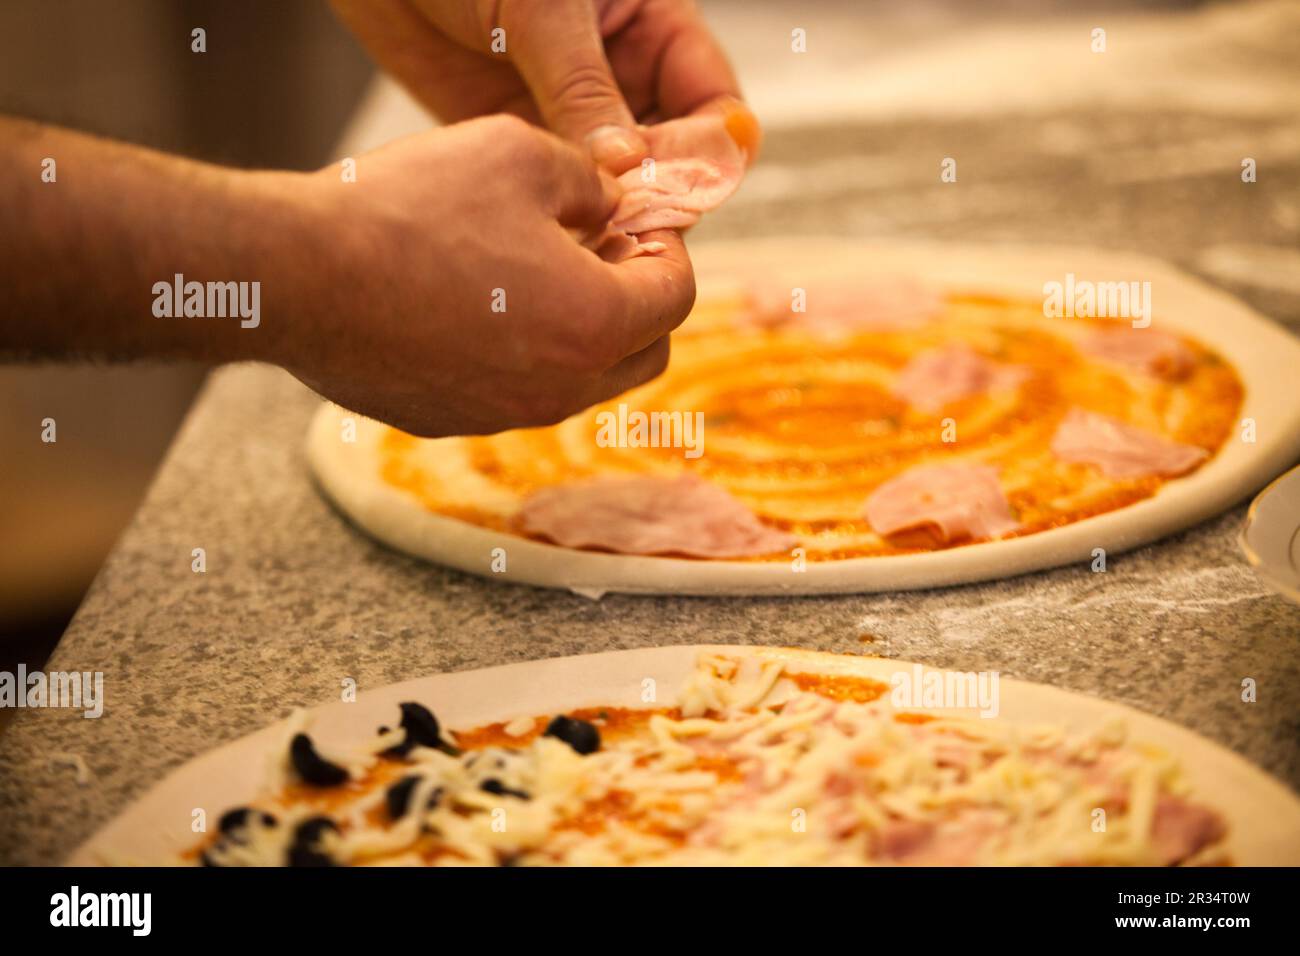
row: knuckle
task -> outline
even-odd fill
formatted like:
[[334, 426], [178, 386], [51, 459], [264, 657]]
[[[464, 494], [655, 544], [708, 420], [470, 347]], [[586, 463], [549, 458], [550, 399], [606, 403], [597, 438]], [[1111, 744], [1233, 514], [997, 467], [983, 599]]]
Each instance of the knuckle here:
[[494, 134], [510, 137], [524, 137], [533, 129], [529, 124], [519, 116], [509, 113], [501, 113], [485, 118], [481, 121], [489, 126]]
[[671, 353], [669, 339], [666, 335], [656, 346], [644, 371], [645, 373], [638, 384], [650, 381], [660, 376], [666, 369], [669, 363]]
[[555, 321], [550, 324], [542, 360], [552, 369], [567, 375], [597, 375], [616, 363], [624, 354], [621, 330], [628, 326], [624, 306], [610, 288], [593, 276], [575, 286], [583, 291], [575, 293], [567, 311], [555, 317]]
[[623, 380], [617, 384], [617, 392], [622, 392], [640, 386], [657, 378], [664, 372], [668, 364], [670, 353], [667, 335], [649, 347], [644, 354], [637, 357], [637, 361], [627, 370]]
[[618, 102], [619, 95], [608, 71], [601, 63], [587, 61], [575, 64], [567, 71], [554, 92], [555, 100], [563, 110], [584, 110], [594, 106], [602, 106]]
[[669, 291], [673, 305], [672, 314], [678, 324], [685, 319], [694, 306], [697, 294], [696, 278], [693, 269], [686, 267], [673, 270], [667, 274], [666, 281], [670, 286]]
[[560, 423], [578, 410], [574, 402], [566, 395], [557, 390], [551, 390], [543, 394], [535, 394], [519, 400], [516, 404], [514, 418], [518, 425], [524, 427], [545, 427]]
[[582, 337], [585, 348], [585, 355], [591, 371], [602, 371], [615, 363], [626, 354], [625, 339], [632, 320], [628, 303], [619, 296], [614, 288], [601, 284], [593, 284], [582, 306], [585, 318], [582, 324]]
[[597, 373], [610, 365], [610, 336], [601, 330], [599, 323], [592, 325], [584, 323], [573, 323], [550, 341], [546, 357], [547, 364], [557, 371], [567, 374], [586, 374]]
[[490, 130], [490, 135], [501, 146], [501, 154], [507, 163], [520, 163], [530, 165], [536, 165], [544, 162], [549, 158], [550, 152], [544, 133], [517, 116], [504, 115], [491, 119], [496, 128]]
[[651, 309], [656, 316], [655, 326], [665, 333], [678, 327], [688, 316], [693, 308], [696, 296], [695, 276], [690, 268], [673, 268], [664, 271], [658, 278], [657, 287], [650, 294], [655, 300], [651, 305]]

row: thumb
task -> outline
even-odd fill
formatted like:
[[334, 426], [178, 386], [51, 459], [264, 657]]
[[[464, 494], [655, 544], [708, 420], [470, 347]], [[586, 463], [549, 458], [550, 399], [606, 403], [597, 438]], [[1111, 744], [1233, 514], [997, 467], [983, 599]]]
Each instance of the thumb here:
[[617, 173], [636, 165], [647, 153], [647, 148], [607, 61], [591, 0], [549, 0], [545, 3], [514, 3], [505, 0], [499, 13], [511, 60], [526, 83], [548, 128], [572, 142], [585, 144], [597, 162]]

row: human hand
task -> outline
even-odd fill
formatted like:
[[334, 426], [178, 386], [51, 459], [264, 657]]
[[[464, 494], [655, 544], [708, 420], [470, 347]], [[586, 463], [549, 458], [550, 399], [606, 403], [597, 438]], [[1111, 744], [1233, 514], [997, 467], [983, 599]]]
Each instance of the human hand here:
[[636, 165], [646, 156], [646, 145], [635, 125], [676, 118], [726, 103], [732, 134], [753, 159], [761, 136], [753, 115], [735, 109], [739, 88], [724, 53], [690, 0], [331, 0], [336, 11], [374, 57], [436, 115], [448, 122], [504, 111], [544, 125], [572, 142], [586, 144], [597, 161], [617, 174]]
[[572, 233], [600, 233], [618, 200], [618, 185], [578, 149], [513, 117], [499, 115], [409, 137], [358, 158], [356, 182], [342, 183], [336, 166], [294, 180], [307, 231], [326, 239], [325, 261], [307, 263], [300, 309], [267, 358], [282, 365], [329, 399], [420, 436], [479, 433], [550, 424], [647, 381], [662, 372], [668, 357], [668, 333], [686, 317], [694, 299], [694, 278], [678, 233], [665, 229], [642, 237], [665, 244], [664, 252], [610, 264], [580, 245]]

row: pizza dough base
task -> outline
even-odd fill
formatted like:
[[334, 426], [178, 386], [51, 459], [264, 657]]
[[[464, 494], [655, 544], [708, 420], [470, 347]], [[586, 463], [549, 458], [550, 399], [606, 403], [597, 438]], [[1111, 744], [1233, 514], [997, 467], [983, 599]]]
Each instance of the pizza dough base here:
[[[1151, 281], [1153, 307], [1161, 328], [1189, 335], [1219, 352], [1234, 366], [1246, 389], [1240, 417], [1255, 420], [1255, 443], [1231, 436], [1211, 461], [1190, 476], [1168, 482], [1154, 496], [1127, 507], [1036, 534], [925, 553], [808, 562], [800, 572], [792, 562], [705, 561], [572, 550], [490, 530], [430, 512], [412, 496], [380, 480], [378, 442], [386, 427], [331, 405], [323, 406], [309, 429], [307, 455], [322, 490], [360, 529], [398, 550], [468, 572], [513, 582], [566, 589], [595, 598], [607, 592], [707, 595], [788, 595], [917, 589], [995, 579], [1092, 559], [1098, 547], [1113, 556], [1210, 518], [1251, 495], [1300, 456], [1300, 403], [1295, 400], [1294, 375], [1300, 364], [1300, 341], [1239, 301], [1155, 259], [1072, 247], [976, 246], [801, 238], [713, 244], [693, 249], [701, 298], [734, 289], [745, 277], [780, 271], [813, 278], [851, 277], [864, 271], [907, 274], [942, 287], [1041, 300], [1045, 283], [1073, 273], [1078, 281]], [[342, 441], [342, 420], [355, 419], [356, 442]], [[506, 571], [492, 571], [501, 554], [504, 549]]]

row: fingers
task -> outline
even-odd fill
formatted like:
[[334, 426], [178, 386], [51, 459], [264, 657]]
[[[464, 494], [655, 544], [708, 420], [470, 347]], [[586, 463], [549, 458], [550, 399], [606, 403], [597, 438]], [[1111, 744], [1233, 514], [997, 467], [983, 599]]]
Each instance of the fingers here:
[[635, 131], [636, 124], [609, 66], [590, 0], [548, 0], [544, 3], [521, 0], [501, 0], [498, 21], [506, 33], [510, 58], [532, 92], [544, 121], [552, 130], [574, 143], [587, 143], [597, 161], [617, 172], [631, 167], [645, 155], [645, 143]]
[[547, 175], [535, 177], [548, 211], [564, 226], [578, 228], [604, 227], [612, 216], [623, 190], [616, 180], [576, 147], [547, 133], [533, 133], [543, 140], [549, 153]]
[[656, 254], [638, 256], [615, 263], [602, 263], [601, 267], [611, 279], [614, 293], [622, 307], [615, 312], [622, 315], [617, 329], [617, 355], [626, 356], [641, 351], [680, 325], [693, 307], [696, 289], [693, 270], [682, 237], [675, 230], [660, 230], [640, 235], [641, 242], [660, 242], [665, 248]]
[[622, 365], [621, 375], [644, 366], [624, 361], [654, 345], [680, 325], [695, 304], [695, 279], [682, 237], [672, 230], [661, 230], [641, 235], [643, 241], [661, 243], [663, 251], [610, 263], [565, 237], [564, 243], [548, 252], [555, 276], [564, 276], [565, 300], [553, 324], [565, 331], [551, 340], [550, 349], [565, 356], [564, 363], [587, 374], [600, 376], [600, 380]]
[[350, 29], [375, 61], [404, 86], [426, 108], [447, 123], [505, 110], [536, 121], [532, 100], [514, 68], [507, 62], [494, 60], [444, 34], [430, 18], [413, 7], [410, 0], [330, 0], [337, 17]]
[[622, 25], [616, 35], [607, 34], [607, 50], [611, 65], [632, 110], [644, 122], [661, 121], [693, 114], [704, 104], [725, 96], [739, 98], [739, 87], [726, 57], [703, 18], [687, 0], [647, 0], [639, 4], [630, 20]]
[[624, 172], [636, 166], [648, 155], [648, 145], [640, 132], [636, 128], [626, 129], [612, 125], [603, 125], [598, 127], [585, 137], [584, 143], [588, 151], [595, 161], [616, 175]]
[[675, 30], [668, 35], [660, 54], [658, 100], [659, 110], [666, 119], [689, 115], [705, 103], [725, 96], [738, 100], [740, 96], [739, 86], [726, 55], [699, 13], [687, 8]]
[[623, 359], [600, 378], [584, 407], [588, 407], [608, 400], [624, 393], [659, 376], [667, 366], [670, 354], [670, 337], [665, 335], [640, 351]]
[[763, 136], [761, 127], [756, 117], [744, 102], [731, 95], [723, 95], [705, 103], [694, 111], [694, 115], [716, 114], [721, 116], [728, 135], [745, 153], [747, 165], [752, 165], [761, 147]]

